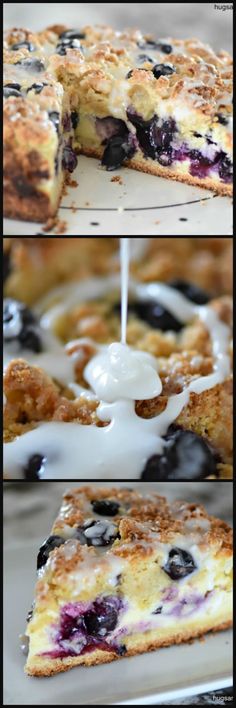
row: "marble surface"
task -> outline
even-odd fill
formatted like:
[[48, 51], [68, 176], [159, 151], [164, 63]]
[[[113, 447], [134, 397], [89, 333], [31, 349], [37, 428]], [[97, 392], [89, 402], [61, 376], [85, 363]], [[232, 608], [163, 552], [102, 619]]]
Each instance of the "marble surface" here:
[[232, 3], [146, 3], [83, 3], [46, 3], [4, 3], [4, 21], [5, 27], [19, 26], [24, 27], [29, 27], [35, 30], [40, 29], [47, 25], [58, 23], [64, 23], [70, 26], [98, 23], [103, 24], [110, 24], [119, 29], [126, 27], [138, 27], [145, 32], [150, 32], [159, 37], [175, 36], [181, 38], [194, 36], [213, 45], [215, 49], [232, 50]]
[[[79, 487], [81, 483], [49, 482], [29, 483], [21, 482], [17, 483], [11, 482], [4, 482], [4, 544], [6, 548], [16, 546], [29, 539], [43, 539], [49, 534], [52, 523], [60, 506], [62, 495], [66, 488]], [[232, 482], [179, 483], [145, 483], [141, 484], [133, 482], [132, 487], [136, 489], [139, 485], [144, 493], [154, 489], [157, 493], [165, 495], [171, 500], [176, 498], [204, 504], [210, 513], [218, 516], [232, 524]], [[181, 705], [190, 705], [223, 704], [233, 701], [231, 688], [181, 700]], [[179, 701], [171, 701], [166, 705], [179, 705]], [[122, 485], [130, 487], [130, 482]], [[116, 483], [107, 483], [114, 487]]]

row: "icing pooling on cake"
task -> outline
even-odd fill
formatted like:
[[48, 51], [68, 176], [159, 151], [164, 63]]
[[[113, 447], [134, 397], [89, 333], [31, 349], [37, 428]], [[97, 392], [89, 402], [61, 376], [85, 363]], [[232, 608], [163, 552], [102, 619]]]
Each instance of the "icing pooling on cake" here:
[[[46, 461], [41, 475], [42, 479], [71, 477], [76, 478], [81, 475], [85, 478], [108, 479], [138, 478], [148, 458], [153, 454], [161, 453], [166, 443], [162, 436], [188, 403], [191, 392], [200, 393], [224, 381], [230, 373], [228, 350], [229, 338], [229, 327], [219, 320], [216, 313], [209, 307], [195, 305], [174, 289], [162, 284], [137, 285], [131, 283], [131, 288], [138, 299], [144, 298], [161, 302], [181, 323], [186, 323], [198, 316], [211, 336], [214, 364], [213, 373], [197, 378], [185, 387], [182, 392], [169, 397], [165, 410], [153, 419], [140, 418], [135, 411], [135, 400], [153, 398], [161, 394], [162, 386], [157, 372], [158, 362], [148, 354], [133, 350], [125, 344], [126, 338], [128, 264], [128, 239], [122, 239], [123, 276], [122, 281], [122, 342], [109, 345], [96, 346], [96, 354], [85, 367], [84, 378], [90, 384], [91, 392], [68, 379], [66, 374], [67, 383], [77, 395], [97, 397], [100, 402], [96, 412], [99, 419], [108, 424], [104, 427], [56, 422], [44, 423], [11, 442], [6, 444], [4, 452], [6, 471], [16, 478], [21, 475], [29, 457], [42, 451]], [[75, 288], [69, 285], [67, 301], [54, 307], [42, 317], [41, 325], [50, 329], [59, 313], [64, 312], [85, 292], [92, 298], [96, 292], [100, 295], [114, 287], [114, 278], [101, 281], [93, 281], [93, 290], [90, 281]], [[70, 359], [66, 357], [62, 346], [58, 344], [61, 352], [60, 357], [71, 364]], [[51, 373], [55, 356], [53, 353], [49, 368]]]

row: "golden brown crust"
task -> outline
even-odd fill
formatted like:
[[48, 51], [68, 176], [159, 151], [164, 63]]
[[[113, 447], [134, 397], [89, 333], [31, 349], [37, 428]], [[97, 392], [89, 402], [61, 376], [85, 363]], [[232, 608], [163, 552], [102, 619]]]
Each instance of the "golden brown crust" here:
[[[125, 161], [124, 166], [142, 172], [170, 179], [194, 186], [198, 186], [212, 191], [222, 196], [232, 196], [233, 192], [233, 187], [229, 184], [225, 184], [216, 178], [203, 178], [195, 177], [187, 173], [182, 174], [179, 172], [177, 167], [169, 169], [167, 167], [163, 167], [155, 161], [146, 159], [140, 159], [133, 157], [135, 158]], [[82, 146], [81, 153], [92, 157], [101, 158], [105, 149], [102, 148], [86, 148]]]
[[[35, 676], [45, 676], [49, 677], [58, 673], [66, 671], [80, 665], [90, 666], [105, 663], [109, 663], [114, 660], [124, 658], [112, 652], [106, 652], [98, 650], [85, 657], [70, 657], [66, 659], [55, 659], [52, 666], [51, 662], [45, 659], [38, 661], [31, 660], [30, 665], [26, 666], [25, 671], [28, 675]], [[226, 622], [222, 622], [213, 627], [198, 629], [194, 632], [193, 631], [187, 632], [187, 631], [171, 636], [167, 638], [149, 642], [148, 640], [144, 640], [142, 644], [126, 651], [125, 657], [134, 656], [141, 653], [154, 651], [163, 647], [167, 647], [171, 645], [178, 645], [185, 642], [187, 643], [199, 638], [209, 632], [223, 631], [232, 627], [232, 620]]]

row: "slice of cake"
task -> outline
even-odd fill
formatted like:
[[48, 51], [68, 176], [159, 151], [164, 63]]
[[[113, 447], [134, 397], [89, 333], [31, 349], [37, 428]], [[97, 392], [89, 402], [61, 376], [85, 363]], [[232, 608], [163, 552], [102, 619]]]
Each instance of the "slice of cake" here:
[[38, 676], [48, 676], [81, 664], [89, 665], [108, 662], [120, 657], [133, 655], [161, 647], [194, 639], [207, 632], [221, 630], [232, 625], [232, 549], [231, 530], [227, 524], [207, 514], [203, 507], [178, 501], [170, 505], [165, 498], [154, 493], [144, 497], [138, 492], [120, 488], [100, 488], [95, 485], [71, 490], [65, 494], [63, 503], [50, 535], [39, 550], [37, 562], [38, 576], [33, 607], [29, 614], [24, 646], [28, 641], [27, 674]]

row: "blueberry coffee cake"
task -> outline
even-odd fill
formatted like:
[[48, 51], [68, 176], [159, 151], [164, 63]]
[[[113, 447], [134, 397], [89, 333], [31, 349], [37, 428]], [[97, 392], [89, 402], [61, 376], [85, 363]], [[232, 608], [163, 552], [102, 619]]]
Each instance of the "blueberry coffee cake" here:
[[226, 295], [214, 299], [198, 286], [183, 281], [168, 284], [130, 281], [126, 343], [120, 342], [120, 310], [119, 281], [113, 277], [93, 278], [63, 286], [51, 293], [33, 309], [16, 299], [6, 298], [4, 308], [5, 375], [4, 380], [5, 405], [4, 409], [5, 429], [4, 466], [6, 479], [95, 479], [192, 480], [232, 477], [232, 299]]
[[215, 52], [197, 39], [176, 40], [171, 38], [161, 39], [143, 35], [137, 29], [117, 33], [109, 27], [74, 29], [57, 24], [37, 33], [22, 29], [12, 29], [5, 34], [4, 63], [4, 132], [5, 158], [4, 162], [5, 212], [7, 216], [41, 221], [56, 213], [66, 175], [73, 172], [77, 164], [77, 152], [99, 157], [103, 166], [110, 171], [124, 164], [132, 168], [214, 190], [219, 194], [228, 195], [232, 194], [232, 59], [226, 51]]
[[26, 634], [23, 640], [24, 650], [29, 646], [25, 670], [28, 674], [36, 676], [49, 676], [82, 664], [89, 666], [191, 640], [208, 632], [226, 629], [232, 625], [232, 535], [230, 527], [226, 523], [207, 514], [203, 506], [179, 501], [169, 504], [166, 498], [153, 493], [143, 497], [139, 492], [120, 488], [100, 488], [96, 484], [65, 492], [61, 509], [49, 536], [40, 547], [37, 559], [38, 576], [33, 605], [28, 615]]

